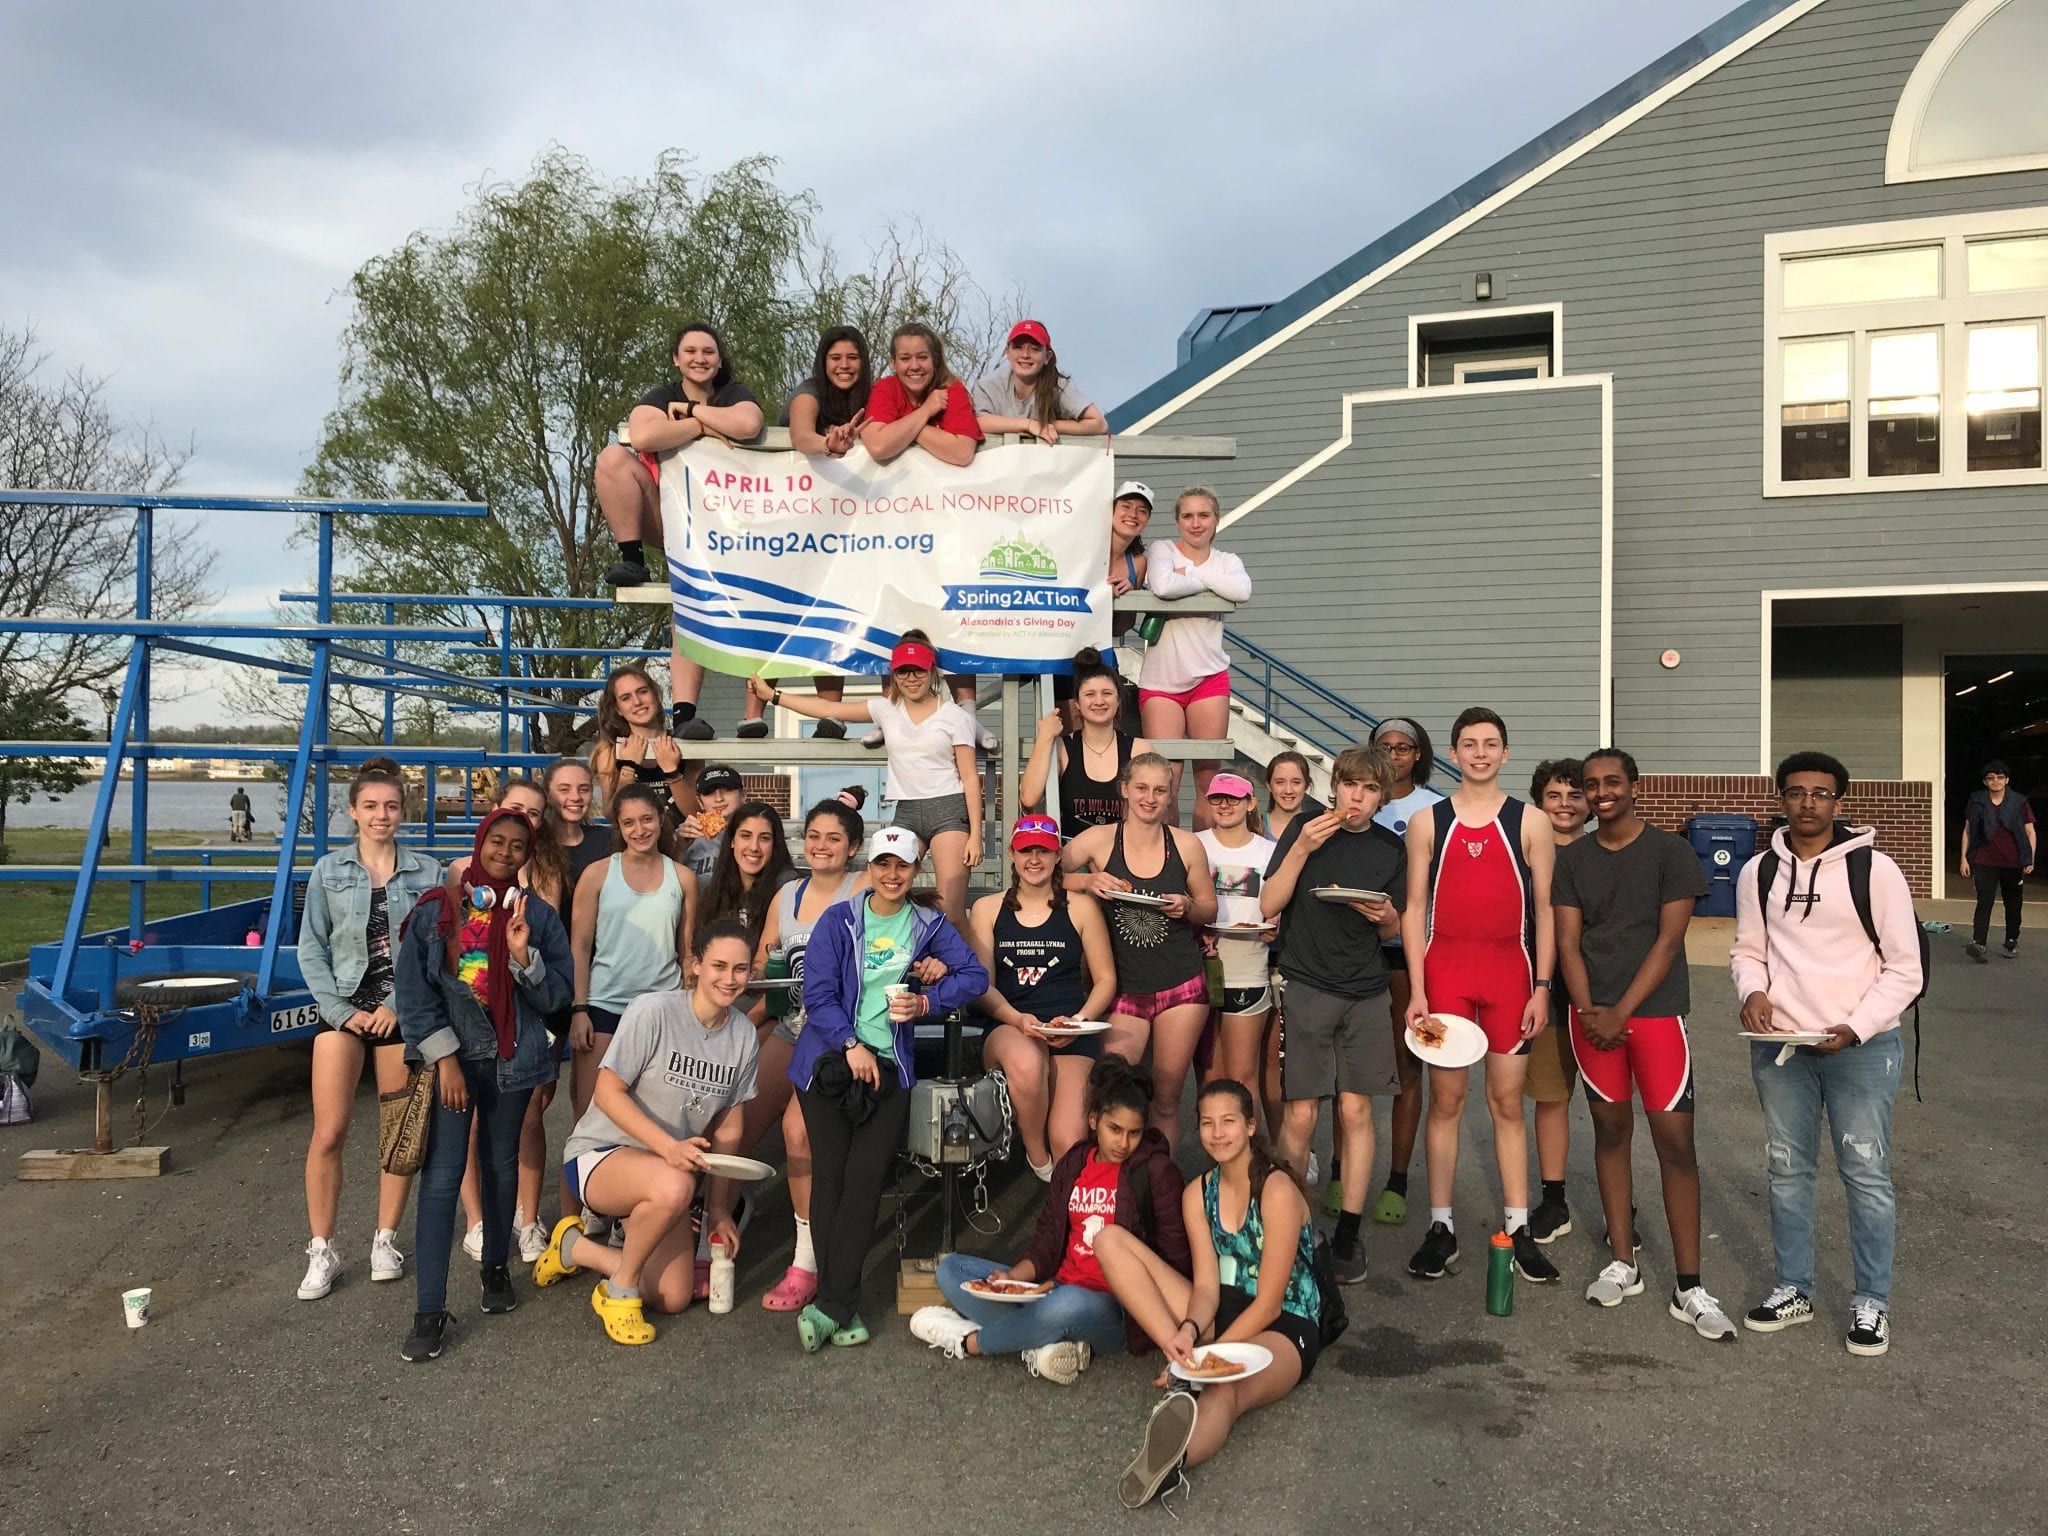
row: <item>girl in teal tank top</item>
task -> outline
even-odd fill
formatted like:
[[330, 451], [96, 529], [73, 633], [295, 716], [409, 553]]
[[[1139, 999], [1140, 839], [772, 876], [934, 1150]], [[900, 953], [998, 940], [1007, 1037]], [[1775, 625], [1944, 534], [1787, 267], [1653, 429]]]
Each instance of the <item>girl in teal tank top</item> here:
[[[1250, 1200], [1243, 1224], [1234, 1231], [1224, 1228], [1219, 1209], [1220, 1168], [1215, 1168], [1202, 1177], [1203, 1204], [1218, 1262], [1220, 1283], [1256, 1296], [1260, 1261], [1264, 1248], [1264, 1233], [1259, 1200]], [[1283, 1310], [1315, 1326], [1320, 1318], [1320, 1294], [1312, 1270], [1312, 1228], [1306, 1223], [1300, 1228], [1295, 1255], [1282, 1303]]]

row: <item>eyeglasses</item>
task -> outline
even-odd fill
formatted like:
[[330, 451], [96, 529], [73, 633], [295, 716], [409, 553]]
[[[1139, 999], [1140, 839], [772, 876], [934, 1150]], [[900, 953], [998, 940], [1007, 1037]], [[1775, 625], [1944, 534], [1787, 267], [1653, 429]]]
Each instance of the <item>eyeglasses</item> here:
[[1419, 747], [1411, 743], [1403, 745], [1383, 745], [1381, 749], [1389, 755], [1414, 756], [1419, 752]]
[[1788, 802], [1812, 801], [1822, 805], [1830, 805], [1842, 798], [1838, 791], [1830, 789], [1789, 788], [1781, 791], [1781, 799]]

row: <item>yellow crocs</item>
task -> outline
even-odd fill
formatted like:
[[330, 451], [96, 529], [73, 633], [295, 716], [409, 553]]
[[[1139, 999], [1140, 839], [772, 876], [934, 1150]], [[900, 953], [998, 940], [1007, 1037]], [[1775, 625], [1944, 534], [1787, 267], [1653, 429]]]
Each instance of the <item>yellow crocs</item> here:
[[577, 1216], [563, 1216], [553, 1227], [547, 1247], [534, 1264], [532, 1280], [535, 1287], [547, 1287], [579, 1272], [578, 1267], [567, 1262], [563, 1257], [563, 1245], [582, 1230], [580, 1220]]
[[601, 1280], [592, 1292], [591, 1306], [601, 1320], [609, 1337], [616, 1343], [623, 1345], [643, 1345], [651, 1343], [656, 1336], [656, 1329], [644, 1320], [641, 1298], [612, 1298], [606, 1282]]

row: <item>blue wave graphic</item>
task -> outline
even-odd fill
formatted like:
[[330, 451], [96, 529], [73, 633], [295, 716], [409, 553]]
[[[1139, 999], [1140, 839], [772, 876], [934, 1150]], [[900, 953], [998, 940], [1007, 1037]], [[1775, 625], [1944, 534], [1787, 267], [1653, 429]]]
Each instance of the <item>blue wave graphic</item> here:
[[810, 593], [788, 588], [734, 572], [711, 573], [671, 555], [669, 563], [672, 576], [679, 575], [709, 589], [730, 588], [751, 592], [755, 595], [803, 609], [822, 608], [857, 615], [859, 610]]

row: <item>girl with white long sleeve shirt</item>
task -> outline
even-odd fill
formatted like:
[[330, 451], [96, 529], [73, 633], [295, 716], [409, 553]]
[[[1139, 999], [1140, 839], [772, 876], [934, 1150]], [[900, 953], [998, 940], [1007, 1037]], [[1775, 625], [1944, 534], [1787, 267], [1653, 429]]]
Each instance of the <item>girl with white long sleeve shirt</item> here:
[[[1151, 740], [1221, 739], [1229, 735], [1229, 658], [1223, 647], [1224, 623], [1221, 614], [1190, 614], [1166, 618], [1160, 637], [1148, 646], [1139, 677], [1140, 714], [1144, 735]], [[1175, 501], [1176, 538], [1154, 542], [1147, 552], [1146, 586], [1155, 596], [1173, 600], [1208, 592], [1240, 605], [1251, 598], [1251, 581], [1240, 558], [1212, 546], [1221, 510], [1215, 492], [1198, 485], [1182, 491]], [[1195, 826], [1207, 826], [1207, 782], [1221, 765], [1217, 761], [1196, 762]], [[1174, 764], [1173, 804], [1179, 799], [1180, 764]]]

